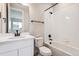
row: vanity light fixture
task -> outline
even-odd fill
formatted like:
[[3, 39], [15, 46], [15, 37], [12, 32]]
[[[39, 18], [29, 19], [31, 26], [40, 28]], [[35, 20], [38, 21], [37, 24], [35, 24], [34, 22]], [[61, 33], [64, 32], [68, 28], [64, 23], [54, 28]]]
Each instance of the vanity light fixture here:
[[22, 5], [26, 6], [30, 5], [27, 3], [21, 3]]

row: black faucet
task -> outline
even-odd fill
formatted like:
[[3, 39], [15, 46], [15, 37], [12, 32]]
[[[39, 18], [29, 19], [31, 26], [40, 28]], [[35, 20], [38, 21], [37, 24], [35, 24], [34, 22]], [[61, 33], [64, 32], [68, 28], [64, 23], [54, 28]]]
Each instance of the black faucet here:
[[15, 36], [20, 36], [20, 32], [19, 34], [18, 30], [16, 30]]

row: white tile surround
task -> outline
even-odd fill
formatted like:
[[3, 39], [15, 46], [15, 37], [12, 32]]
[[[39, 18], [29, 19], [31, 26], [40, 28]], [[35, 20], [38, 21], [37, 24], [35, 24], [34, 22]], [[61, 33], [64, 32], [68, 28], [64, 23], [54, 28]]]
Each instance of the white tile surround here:
[[[45, 18], [46, 16], [45, 20], [46, 24], [45, 22], [45, 41], [49, 40], [48, 39], [47, 35], [50, 34], [52, 34], [52, 39], [55, 41], [61, 42], [67, 44], [69, 44], [75, 47], [79, 48], [79, 3], [72, 3], [68, 4], [66, 3], [63, 3], [59, 4], [49, 10], [45, 12]], [[49, 13], [49, 11], [52, 11], [53, 13], [51, 16]]]

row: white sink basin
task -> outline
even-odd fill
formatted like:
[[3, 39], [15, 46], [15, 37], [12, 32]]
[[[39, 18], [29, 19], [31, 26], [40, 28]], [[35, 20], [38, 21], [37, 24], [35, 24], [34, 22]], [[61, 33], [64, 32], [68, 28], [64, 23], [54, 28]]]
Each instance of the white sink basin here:
[[15, 38], [14, 34], [4, 34], [0, 35], [0, 43], [3, 42], [13, 41], [20, 40], [30, 39], [34, 39], [35, 37], [29, 34], [25, 33], [21, 34], [20, 36], [16, 36]]
[[24, 39], [26, 38], [24, 37], [19, 37], [21, 36], [17, 37], [11, 37], [7, 39], [17, 40]]

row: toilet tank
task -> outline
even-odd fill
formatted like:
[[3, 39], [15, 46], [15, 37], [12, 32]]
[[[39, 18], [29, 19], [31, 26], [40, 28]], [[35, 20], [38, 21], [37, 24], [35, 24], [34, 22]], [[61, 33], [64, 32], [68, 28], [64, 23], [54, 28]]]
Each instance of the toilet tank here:
[[41, 37], [39, 37], [35, 39], [35, 45], [36, 47], [40, 47], [43, 46], [43, 38]]

